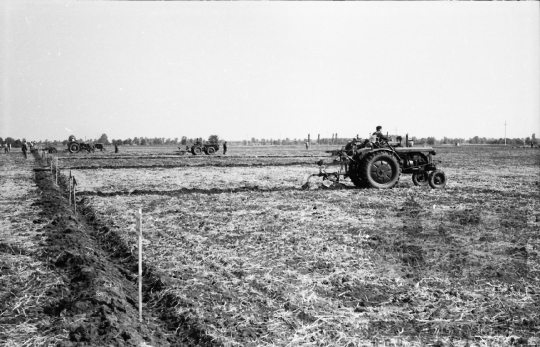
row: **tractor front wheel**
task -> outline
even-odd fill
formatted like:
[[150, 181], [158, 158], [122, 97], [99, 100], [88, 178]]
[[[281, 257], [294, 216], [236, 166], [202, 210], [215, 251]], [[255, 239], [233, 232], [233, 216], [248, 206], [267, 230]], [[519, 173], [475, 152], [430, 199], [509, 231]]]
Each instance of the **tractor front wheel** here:
[[213, 147], [208, 147], [206, 153], [209, 155], [213, 155], [215, 152], [215, 148]]
[[428, 185], [429, 176], [427, 172], [423, 171], [422, 172], [418, 172], [413, 174], [412, 176], [412, 180], [415, 186], [419, 186], [423, 187]]
[[77, 143], [71, 143], [68, 148], [70, 153], [78, 153], [80, 149], [80, 145]]
[[360, 176], [367, 187], [382, 189], [392, 188], [398, 183], [401, 173], [401, 169], [397, 160], [392, 154], [385, 152], [376, 152], [366, 156], [364, 160], [360, 164]]
[[440, 170], [435, 170], [429, 174], [429, 185], [434, 189], [442, 189], [446, 186], [447, 180], [444, 172]]

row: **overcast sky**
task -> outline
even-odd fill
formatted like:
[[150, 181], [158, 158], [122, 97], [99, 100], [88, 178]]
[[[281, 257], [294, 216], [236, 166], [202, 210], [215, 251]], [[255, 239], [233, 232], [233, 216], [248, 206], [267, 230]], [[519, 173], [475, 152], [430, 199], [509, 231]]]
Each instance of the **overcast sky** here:
[[276, 138], [330, 137], [335, 131], [342, 137], [365, 136], [381, 124], [384, 132], [437, 137], [503, 137], [506, 120], [508, 137], [540, 136], [539, 2], [514, 3], [416, 2], [113, 2], [18, 1], [5, 0], [1, 4], [0, 35], [0, 136], [38, 140], [67, 139], [71, 133], [80, 138], [97, 138], [104, 132], [110, 139], [140, 137], [206, 137], [216, 133], [223, 139]]

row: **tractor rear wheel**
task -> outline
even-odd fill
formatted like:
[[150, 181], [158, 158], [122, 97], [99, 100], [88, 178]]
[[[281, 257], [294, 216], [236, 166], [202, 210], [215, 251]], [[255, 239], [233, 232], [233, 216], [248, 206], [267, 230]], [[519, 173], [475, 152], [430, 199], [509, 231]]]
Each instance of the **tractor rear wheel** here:
[[49, 151], [49, 153], [57, 153], [57, 149], [55, 148], [50, 148]]
[[423, 187], [428, 185], [429, 176], [427, 172], [423, 171], [415, 173], [412, 176], [412, 180], [415, 186], [419, 186]]
[[397, 160], [392, 154], [385, 152], [376, 152], [371, 154], [368, 154], [360, 164], [360, 176], [366, 187], [382, 189], [392, 188], [398, 183], [401, 173], [401, 169]]
[[429, 174], [429, 185], [434, 189], [443, 189], [446, 185], [447, 182], [446, 177], [444, 172], [440, 170], [435, 170]]
[[71, 143], [68, 148], [70, 153], [78, 153], [80, 149], [80, 145], [77, 143]]
[[194, 146], [191, 151], [193, 155], [198, 155], [202, 154], [202, 149], [200, 147]]
[[206, 154], [211, 155], [213, 155], [215, 152], [215, 148], [213, 147], [208, 147], [206, 151]]

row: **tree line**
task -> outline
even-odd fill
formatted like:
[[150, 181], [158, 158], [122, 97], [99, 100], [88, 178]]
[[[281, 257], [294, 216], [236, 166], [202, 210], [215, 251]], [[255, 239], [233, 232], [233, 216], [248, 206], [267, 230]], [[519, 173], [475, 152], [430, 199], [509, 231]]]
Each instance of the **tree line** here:
[[[190, 138], [183, 136], [180, 138], [160, 138], [136, 137], [124, 139], [109, 139], [106, 134], [102, 134], [100, 138], [95, 139], [81, 140], [90, 143], [102, 143], [105, 145], [129, 145], [146, 146], [169, 145], [173, 146], [180, 145], [189, 145], [195, 143], [197, 140], [201, 142], [220, 143], [223, 141], [218, 135], [210, 135], [206, 141], [201, 138]], [[434, 137], [426, 137], [418, 138], [413, 136], [409, 139], [415, 143], [428, 145], [459, 144], [498, 144], [519, 145], [538, 145], [538, 140], [533, 133], [532, 136], [524, 138], [490, 138], [475, 136], [468, 139], [443, 137], [441, 140]], [[329, 138], [319, 138], [315, 139], [307, 138], [303, 138], [268, 139], [264, 138], [258, 139], [253, 137], [249, 140], [233, 141], [228, 142], [231, 145], [243, 145], [247, 146], [260, 145], [297, 145], [307, 143], [325, 145], [343, 145], [349, 142], [353, 138], [339, 138], [336, 134]], [[0, 137], [0, 145], [11, 144], [11, 147], [20, 148], [22, 144], [27, 139], [15, 139], [11, 137], [4, 138]], [[35, 141], [39, 144], [56, 146], [68, 144], [68, 140], [51, 140]], [[392, 138], [396, 135], [390, 135]]]

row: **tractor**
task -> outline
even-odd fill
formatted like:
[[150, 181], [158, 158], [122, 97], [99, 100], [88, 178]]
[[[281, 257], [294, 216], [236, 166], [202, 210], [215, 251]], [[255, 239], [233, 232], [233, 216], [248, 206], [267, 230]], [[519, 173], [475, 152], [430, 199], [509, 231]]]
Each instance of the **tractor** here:
[[374, 136], [362, 143], [353, 140], [340, 150], [336, 151], [327, 151], [337, 157], [334, 162], [340, 162], [340, 169], [336, 172], [326, 172], [323, 159], [316, 163], [320, 166], [319, 173], [310, 175], [303, 187], [309, 187], [309, 179], [313, 177], [323, 177], [323, 183], [327, 180], [339, 182], [340, 177], [349, 178], [356, 187], [385, 189], [394, 187], [399, 181], [401, 174], [411, 174], [414, 185], [419, 186], [429, 186], [434, 189], [443, 189], [446, 185], [447, 181], [444, 171], [438, 170], [432, 156], [437, 155], [432, 147], [409, 147], [408, 135], [405, 141], [406, 147], [402, 146], [401, 141], [390, 142]]
[[202, 155], [200, 154], [204, 153], [207, 155], [212, 155], [219, 151], [219, 145], [217, 144], [207, 144], [195, 143], [195, 144], [190, 147], [191, 146], [186, 146], [185, 150], [181, 147], [177, 147], [179, 148], [179, 154], [182, 155], [187, 154], [185, 153], [190, 152], [194, 155]]
[[198, 138], [197, 141], [192, 145], [190, 150], [193, 155], [202, 155], [200, 154], [204, 153], [207, 155], [212, 155], [219, 151], [219, 144], [215, 143], [216, 142], [205, 143], [203, 144]]
[[94, 152], [94, 145], [86, 143], [81, 140], [82, 141], [77, 141], [74, 135], [71, 135], [68, 140], [68, 144], [67, 144], [69, 152], [72, 153], [77, 153], [81, 151], [85, 150], [89, 152]]

